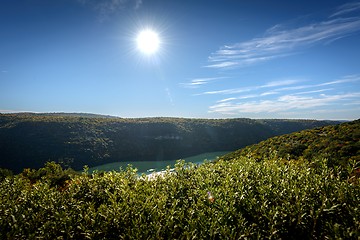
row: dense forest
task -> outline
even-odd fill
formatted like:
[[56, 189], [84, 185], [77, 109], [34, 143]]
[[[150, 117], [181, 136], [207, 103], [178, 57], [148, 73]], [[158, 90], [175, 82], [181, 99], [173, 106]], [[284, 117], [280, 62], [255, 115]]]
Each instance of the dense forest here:
[[[360, 235], [360, 169], [359, 152], [360, 120], [357, 121], [303, 131], [270, 139], [224, 156], [213, 162], [208, 162], [201, 165], [189, 164], [179, 161], [174, 170], [150, 177], [145, 175], [138, 176], [135, 169], [129, 167], [125, 170], [89, 174], [85, 168], [83, 173], [78, 173], [52, 162], [37, 170], [27, 169], [15, 176], [2, 177], [0, 183], [0, 239], [7, 239], [357, 239]], [[305, 145], [298, 148], [298, 144]]]
[[0, 168], [6, 168], [18, 173], [25, 168], [41, 168], [45, 162], [54, 161], [77, 170], [81, 170], [85, 164], [91, 167], [111, 162], [126, 161], [141, 161], [178, 159], [206, 152], [223, 151], [233, 151], [248, 145], [256, 143], [274, 136], [331, 124], [336, 122], [308, 120], [263, 120], [241, 119], [196, 119], [174, 118], [150, 118], [128, 119], [90, 114], [57, 113], [49, 114], [19, 113], [17, 114], [0, 114]]

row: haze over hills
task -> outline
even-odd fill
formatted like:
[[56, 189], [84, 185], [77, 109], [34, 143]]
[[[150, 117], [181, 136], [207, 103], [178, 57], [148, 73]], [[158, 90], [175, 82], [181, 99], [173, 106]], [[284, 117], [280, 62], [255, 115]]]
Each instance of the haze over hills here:
[[248, 145], [256, 143], [273, 136], [336, 123], [329, 121], [303, 120], [264, 120], [242, 119], [196, 119], [174, 118], [149, 118], [127, 119], [89, 114], [55, 113], [46, 114], [21, 113], [17, 114], [0, 114], [0, 167], [10, 169], [15, 172], [20, 172], [25, 168], [40, 168], [48, 161], [60, 162], [77, 170], [83, 169], [83, 165], [94, 166], [112, 162], [125, 161], [141, 161], [178, 159], [205, 152], [226, 151], [233, 151]]

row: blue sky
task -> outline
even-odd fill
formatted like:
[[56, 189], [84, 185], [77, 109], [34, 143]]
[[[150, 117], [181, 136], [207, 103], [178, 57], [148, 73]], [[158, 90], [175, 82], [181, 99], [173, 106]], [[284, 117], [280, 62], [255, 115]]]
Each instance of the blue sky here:
[[[286, 1], [192, 0], [175, 1], [142, 0], [1, 0], [0, 8], [0, 112], [85, 112], [112, 115], [123, 117], [159, 117], [234, 118], [238, 117], [261, 118], [352, 119], [359, 119], [360, 112], [360, 2], [335, 0], [319, 1]], [[151, 29], [157, 33], [160, 39], [159, 51], [151, 55], [144, 54], [137, 48], [136, 37], [142, 29]]]

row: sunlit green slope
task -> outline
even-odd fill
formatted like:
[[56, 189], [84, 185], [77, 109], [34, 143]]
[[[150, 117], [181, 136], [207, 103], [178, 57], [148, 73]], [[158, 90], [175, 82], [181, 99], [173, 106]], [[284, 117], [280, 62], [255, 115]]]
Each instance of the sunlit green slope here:
[[260, 160], [272, 156], [276, 155], [276, 157], [286, 160], [296, 160], [312, 162], [315, 159], [327, 158], [329, 166], [336, 166], [340, 165], [345, 166], [349, 163], [356, 162], [360, 162], [360, 120], [354, 121], [332, 126], [328, 126], [294, 133], [271, 138], [254, 145], [249, 146], [224, 156], [224, 159], [231, 159], [243, 156]]

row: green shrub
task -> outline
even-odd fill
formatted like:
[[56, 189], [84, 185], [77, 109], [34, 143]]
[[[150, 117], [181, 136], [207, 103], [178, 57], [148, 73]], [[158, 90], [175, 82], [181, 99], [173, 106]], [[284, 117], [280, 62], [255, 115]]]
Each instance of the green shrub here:
[[[340, 174], [327, 166], [326, 160], [320, 160], [312, 167], [305, 163], [285, 163], [275, 160], [270, 160], [258, 162], [253, 159], [241, 157], [232, 161], [220, 161], [199, 166], [179, 162], [174, 172], [168, 171], [162, 175], [150, 179], [146, 176], [138, 177], [135, 170], [130, 167], [124, 171], [93, 174], [71, 175], [63, 188], [54, 187], [52, 182], [43, 177], [35, 182], [21, 174], [12, 179], [6, 178], [0, 185], [1, 202], [0, 207], [0, 239], [7, 239], [160, 239], [237, 239], [241, 238], [260, 239], [266, 238], [281, 239], [327, 239], [357, 239], [360, 233], [359, 204], [360, 194], [359, 179], [348, 181], [340, 178]], [[44, 167], [50, 171], [54, 165]]]
[[19, 175], [27, 179], [33, 184], [39, 181], [47, 181], [50, 185], [52, 187], [56, 186], [58, 187], [62, 187], [65, 185], [66, 181], [70, 180], [72, 175], [76, 175], [79, 174], [70, 168], [65, 170], [58, 164], [54, 162], [47, 162], [44, 167], [37, 170], [31, 169], [24, 169], [24, 171]]
[[4, 180], [4, 179], [8, 177], [12, 177], [13, 175], [12, 171], [8, 169], [6, 169], [0, 168], [0, 182]]

